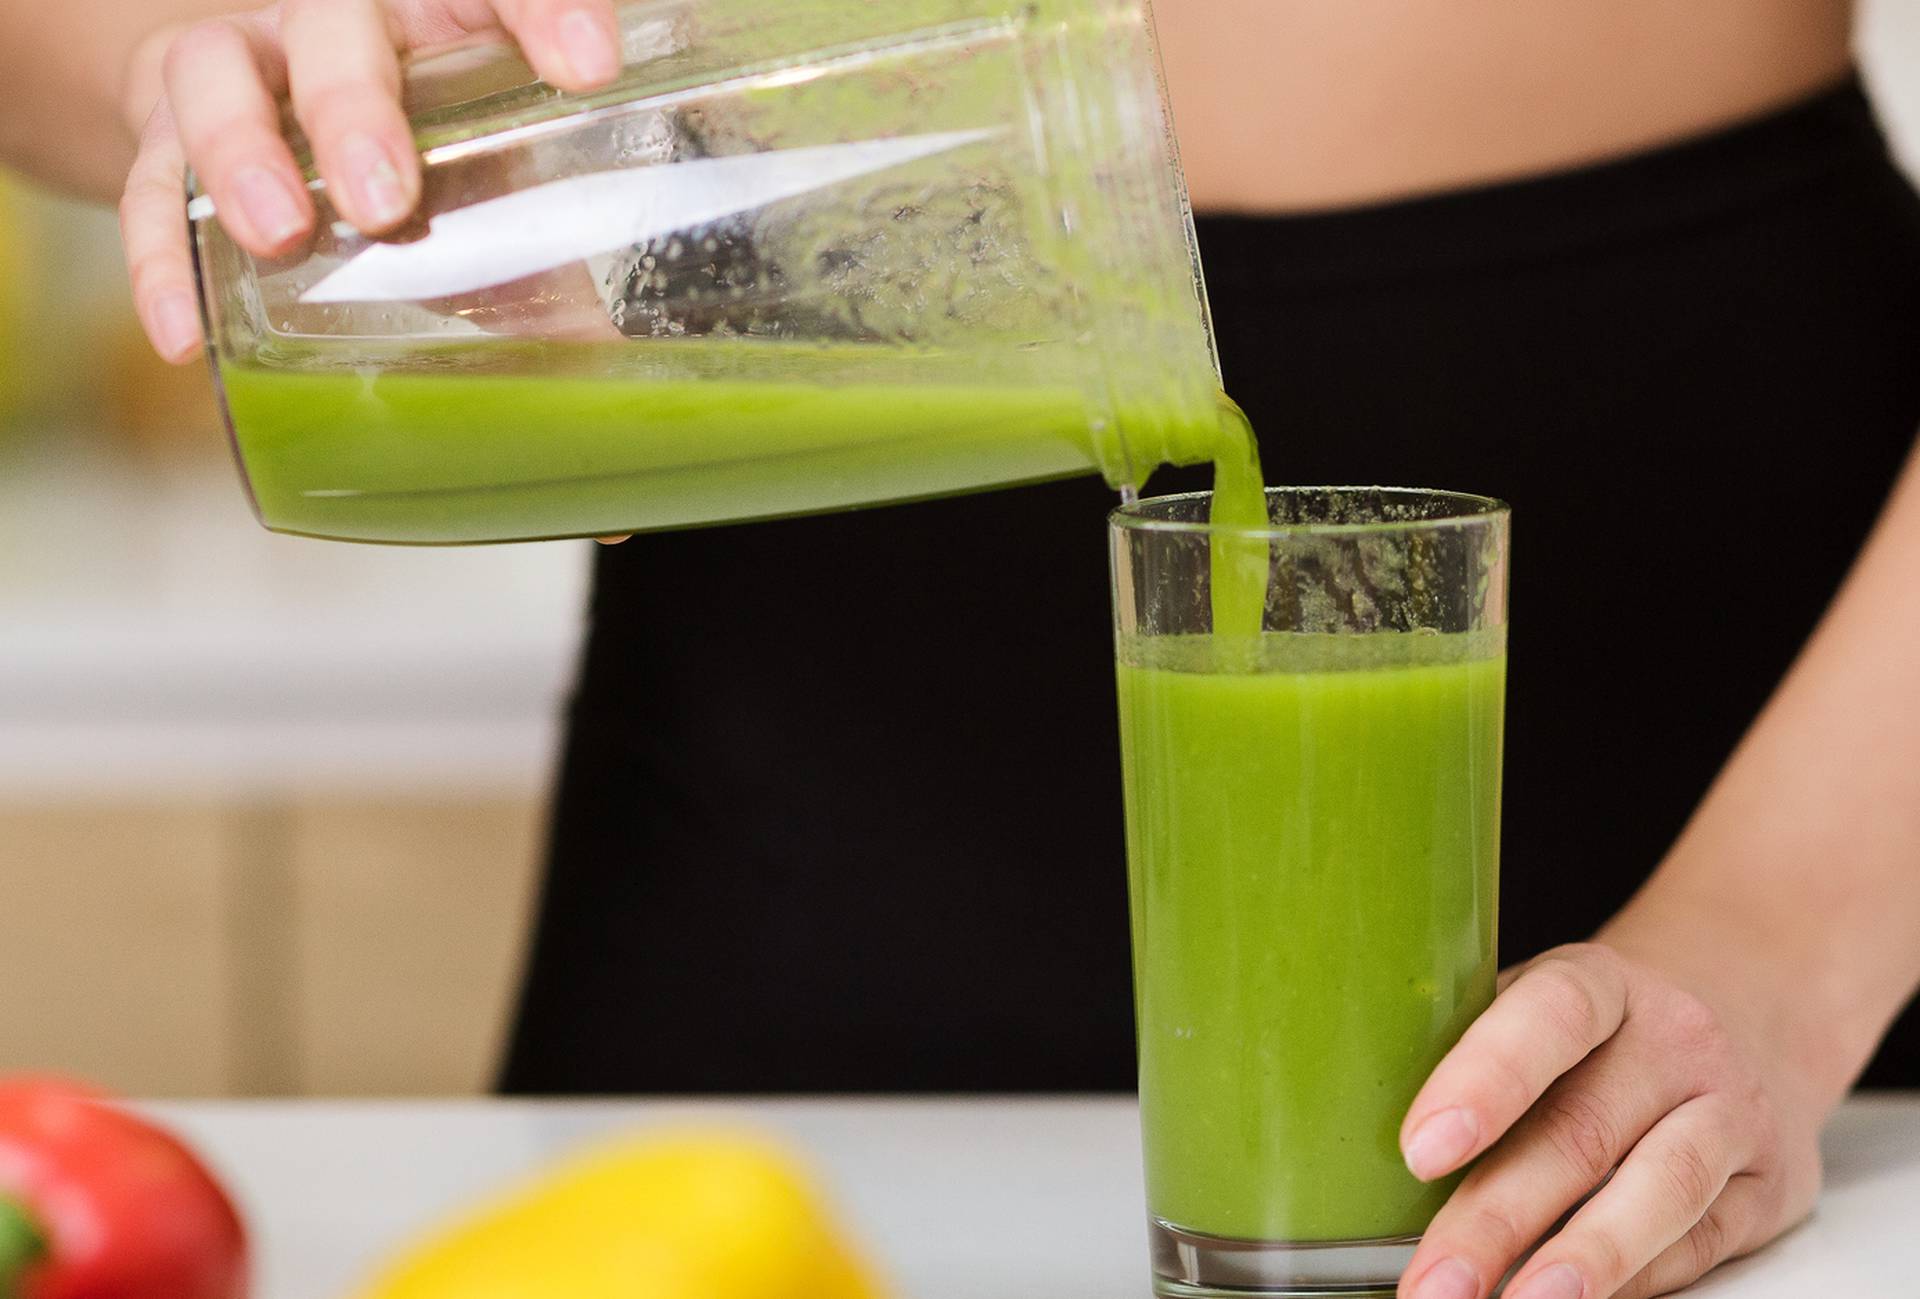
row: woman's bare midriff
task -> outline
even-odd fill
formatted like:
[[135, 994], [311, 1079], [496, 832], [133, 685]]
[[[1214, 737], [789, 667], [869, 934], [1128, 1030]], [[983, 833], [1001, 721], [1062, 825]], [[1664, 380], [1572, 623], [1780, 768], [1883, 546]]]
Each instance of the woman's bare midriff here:
[[1836, 82], [1850, 66], [1851, 0], [1159, 0], [1157, 14], [1188, 174], [1196, 205], [1207, 210], [1292, 211], [1339, 208], [1537, 174], [1627, 154], [1756, 116]]

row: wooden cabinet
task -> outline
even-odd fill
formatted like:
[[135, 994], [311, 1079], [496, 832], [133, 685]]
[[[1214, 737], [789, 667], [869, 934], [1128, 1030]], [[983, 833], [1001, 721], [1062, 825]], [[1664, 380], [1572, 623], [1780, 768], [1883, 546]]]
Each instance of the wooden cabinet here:
[[70, 1071], [138, 1095], [448, 1094], [488, 1089], [510, 1011], [535, 892], [544, 812], [535, 798], [421, 798], [384, 801], [344, 795], [315, 801], [265, 800], [234, 806], [191, 803], [0, 805], [0, 1068]]

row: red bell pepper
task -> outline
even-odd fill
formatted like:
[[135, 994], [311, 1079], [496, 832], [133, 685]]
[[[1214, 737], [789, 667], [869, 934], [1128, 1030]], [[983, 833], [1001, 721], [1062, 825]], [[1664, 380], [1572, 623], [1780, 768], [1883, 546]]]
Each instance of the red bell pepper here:
[[50, 1079], [0, 1079], [0, 1299], [245, 1299], [247, 1270], [245, 1233], [235, 1209], [214, 1178], [181, 1142], [81, 1085]]

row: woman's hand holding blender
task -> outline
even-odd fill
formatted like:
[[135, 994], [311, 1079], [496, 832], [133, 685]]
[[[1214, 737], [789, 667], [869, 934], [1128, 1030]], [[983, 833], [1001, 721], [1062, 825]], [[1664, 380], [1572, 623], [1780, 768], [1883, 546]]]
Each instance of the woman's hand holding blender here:
[[285, 255], [312, 231], [316, 207], [281, 130], [278, 102], [285, 96], [311, 145], [334, 207], [364, 233], [382, 234], [405, 224], [421, 199], [421, 168], [400, 103], [400, 54], [490, 32], [511, 34], [538, 75], [563, 90], [586, 91], [615, 79], [622, 53], [610, 0], [288, 0], [268, 8], [157, 31], [142, 42], [130, 65], [125, 105], [131, 120], [145, 123], [121, 204], [121, 223], [137, 311], [155, 350], [172, 362], [186, 361], [200, 351], [201, 333], [181, 192], [185, 169], [191, 167], [236, 243], [257, 256]]

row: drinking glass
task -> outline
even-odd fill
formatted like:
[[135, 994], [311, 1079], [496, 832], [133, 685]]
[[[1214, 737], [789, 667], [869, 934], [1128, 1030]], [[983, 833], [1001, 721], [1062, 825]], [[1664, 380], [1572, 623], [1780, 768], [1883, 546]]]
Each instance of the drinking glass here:
[[298, 134], [293, 139], [320, 213], [316, 237], [287, 257], [258, 259], [230, 241], [205, 194], [189, 202], [209, 347], [235, 449], [261, 520], [276, 530], [356, 540], [444, 544], [624, 532], [815, 512], [1100, 471], [1115, 485], [1137, 483], [1158, 463], [1206, 459], [1215, 428], [1218, 369], [1147, 0], [635, 0], [618, 11], [626, 66], [610, 88], [576, 96], [543, 85], [510, 45], [490, 41], [424, 56], [409, 66], [404, 99], [425, 167], [422, 210], [409, 228], [374, 239], [339, 218]]
[[[1389, 1293], [1451, 1181], [1423, 1185], [1406, 1170], [1397, 1145], [1398, 1126], [1427, 1075], [1494, 995], [1509, 520], [1505, 506], [1483, 497], [1405, 488], [1298, 488], [1267, 492], [1267, 529], [1215, 529], [1206, 493], [1147, 499], [1116, 510], [1110, 528], [1144, 1149], [1155, 1291], [1167, 1297]], [[1260, 629], [1214, 629], [1214, 608], [1261, 608]], [[1224, 600], [1214, 581], [1255, 586]], [[1263, 553], [1264, 565], [1224, 561]]]

